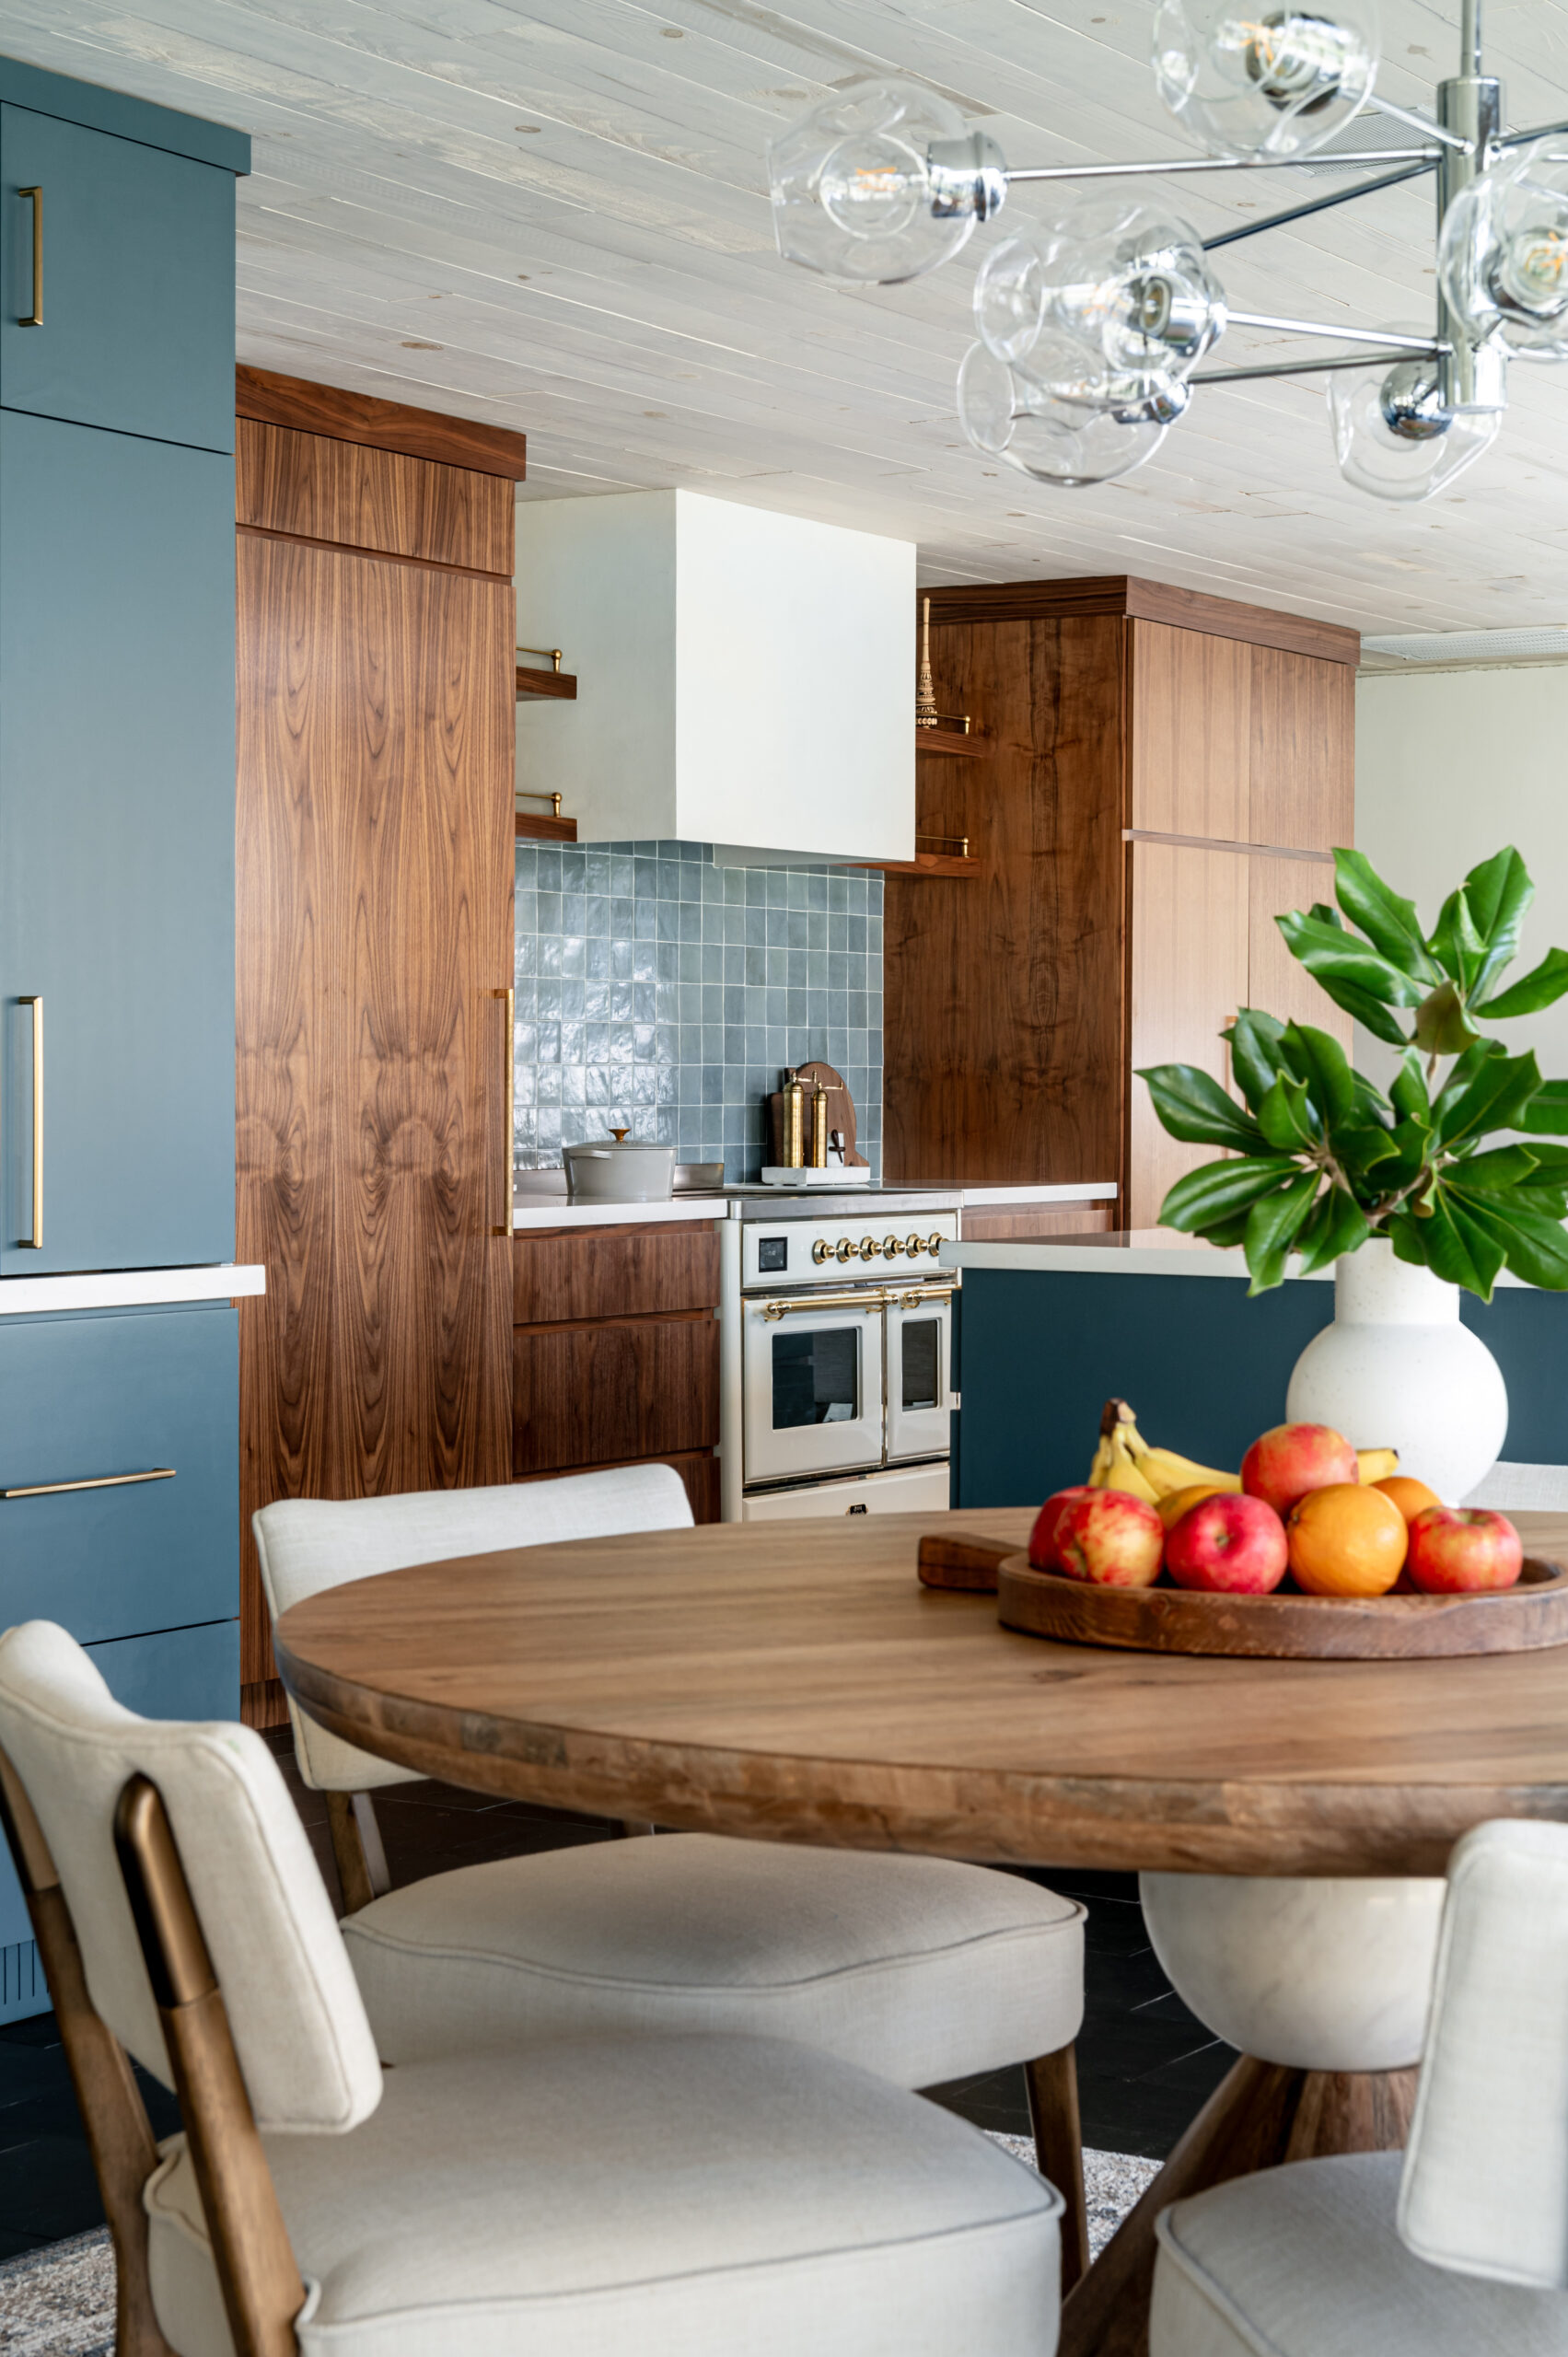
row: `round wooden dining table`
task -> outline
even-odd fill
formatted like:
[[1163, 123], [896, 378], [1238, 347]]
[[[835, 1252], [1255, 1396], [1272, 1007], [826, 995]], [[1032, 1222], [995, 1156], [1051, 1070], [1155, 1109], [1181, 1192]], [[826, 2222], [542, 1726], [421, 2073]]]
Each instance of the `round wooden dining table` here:
[[[289, 1608], [275, 1630], [279, 1673], [300, 1708], [333, 1733], [387, 1759], [469, 1788], [671, 1828], [810, 1843], [929, 1852], [994, 1864], [1273, 1875], [1438, 1875], [1458, 1836], [1492, 1817], [1568, 1818], [1568, 1647], [1459, 1658], [1355, 1661], [1181, 1657], [1062, 1644], [1001, 1628], [993, 1596], [930, 1591], [916, 1577], [920, 1536], [956, 1528], [1024, 1546], [1032, 1516], [1023, 1510], [747, 1523], [549, 1545], [426, 1564], [343, 1585]], [[1401, 2140], [1410, 2089], [1287, 2070], [1244, 2057], [1193, 2124], [1147, 2195], [1065, 2304], [1062, 2348], [1068, 2357], [1130, 2357], [1144, 2341], [1153, 2215], [1177, 2195], [1273, 2161]], [[1568, 1517], [1519, 1514], [1527, 1552], [1568, 1559]]]

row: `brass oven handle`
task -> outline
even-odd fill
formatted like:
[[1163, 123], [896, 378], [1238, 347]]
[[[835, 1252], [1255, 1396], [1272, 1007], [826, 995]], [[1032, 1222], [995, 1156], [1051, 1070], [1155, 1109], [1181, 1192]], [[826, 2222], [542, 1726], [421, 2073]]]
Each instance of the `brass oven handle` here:
[[176, 1469], [157, 1469], [114, 1476], [108, 1476], [5, 1488], [0, 1488], [0, 1501], [150, 1482], [176, 1478]]
[[958, 1288], [956, 1283], [948, 1284], [926, 1284], [889, 1296], [890, 1304], [906, 1309], [918, 1307], [927, 1301], [950, 1299]]
[[22, 995], [19, 1004], [31, 1007], [32, 1055], [32, 1114], [31, 1235], [18, 1239], [18, 1248], [42, 1248], [44, 1053], [43, 1041], [43, 1000], [41, 994]]
[[867, 1311], [887, 1306], [889, 1297], [885, 1289], [879, 1288], [871, 1292], [848, 1292], [833, 1295], [817, 1294], [799, 1298], [769, 1301], [761, 1306], [761, 1315], [772, 1323], [790, 1314], [812, 1313], [819, 1315], [828, 1310], [864, 1306]]
[[515, 1119], [515, 987], [493, 990], [492, 997], [505, 1001], [506, 1016], [505, 1037], [505, 1137], [504, 1208], [506, 1214], [505, 1224], [492, 1226], [492, 1237], [511, 1237], [514, 1182]]
[[43, 284], [43, 247], [42, 216], [43, 192], [41, 185], [18, 189], [18, 197], [30, 202], [32, 212], [32, 308], [29, 314], [18, 315], [17, 324], [24, 326], [41, 326], [43, 322], [42, 300]]

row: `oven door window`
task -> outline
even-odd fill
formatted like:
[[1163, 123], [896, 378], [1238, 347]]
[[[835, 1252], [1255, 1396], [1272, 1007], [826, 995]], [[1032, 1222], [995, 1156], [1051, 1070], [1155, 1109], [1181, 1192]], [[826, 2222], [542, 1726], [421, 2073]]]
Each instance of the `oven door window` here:
[[942, 1399], [941, 1372], [945, 1326], [940, 1317], [925, 1318], [906, 1318], [900, 1322], [898, 1334], [900, 1364], [895, 1376], [895, 1399], [904, 1413], [938, 1409]]
[[774, 1432], [855, 1422], [860, 1417], [862, 1390], [860, 1357], [861, 1333], [855, 1329], [831, 1328], [813, 1331], [807, 1328], [775, 1332], [772, 1337], [772, 1425]]

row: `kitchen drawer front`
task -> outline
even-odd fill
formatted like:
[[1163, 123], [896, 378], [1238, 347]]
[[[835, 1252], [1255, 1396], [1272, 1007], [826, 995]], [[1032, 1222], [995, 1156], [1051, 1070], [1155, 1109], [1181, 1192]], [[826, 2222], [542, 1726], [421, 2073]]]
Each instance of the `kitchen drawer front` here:
[[[173, 1630], [93, 1646], [88, 1653], [119, 1701], [146, 1717], [233, 1720], [238, 1713], [238, 1621], [230, 1620], [205, 1626]], [[23, 1897], [4, 1842], [0, 1839], [0, 1950], [31, 1944], [33, 1934]], [[0, 2019], [46, 2011], [48, 2000], [39, 1973], [37, 2002], [28, 2002], [28, 1989], [35, 1975], [25, 1969], [20, 2002], [6, 2004], [6, 1989], [0, 1985]]]
[[686, 1317], [620, 1319], [582, 1326], [517, 1331], [514, 1335], [514, 1472], [557, 1471], [713, 1447], [718, 1437], [719, 1330], [711, 1310]]
[[[234, 176], [232, 171], [9, 103], [0, 109], [0, 402], [9, 409], [226, 453], [234, 450]], [[41, 190], [42, 325], [25, 324], [34, 308], [33, 201], [21, 191]]]
[[0, 1320], [0, 1491], [173, 1468], [174, 1479], [0, 1499], [0, 1628], [29, 1618], [53, 1619], [84, 1643], [231, 1619], [238, 1611], [238, 1318], [223, 1305], [163, 1312]]
[[653, 1224], [612, 1229], [526, 1232], [514, 1237], [514, 1322], [518, 1326], [713, 1308], [719, 1301], [719, 1239], [715, 1228], [704, 1222]]

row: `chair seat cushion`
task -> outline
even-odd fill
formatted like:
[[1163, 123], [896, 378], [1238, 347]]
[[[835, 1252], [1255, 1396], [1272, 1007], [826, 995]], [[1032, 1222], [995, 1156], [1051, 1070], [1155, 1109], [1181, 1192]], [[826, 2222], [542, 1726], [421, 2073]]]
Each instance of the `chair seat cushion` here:
[[1568, 2350], [1568, 2293], [1523, 2290], [1441, 2270], [1409, 2253], [1397, 2237], [1395, 2216], [1403, 2161], [1399, 2153], [1329, 2157], [1260, 2172], [1170, 2206], [1156, 2222], [1159, 2247], [1151, 2312], [1150, 2357], [1564, 2357]]
[[[308, 2296], [297, 2332], [306, 2357], [860, 2357], [890, 2351], [907, 2357], [1051, 2357], [1056, 2340], [1059, 2198], [1035, 2176], [953, 2115], [854, 2070], [771, 2040], [615, 2038], [394, 2068], [378, 2111], [343, 2138], [268, 2137], [267, 2154]], [[147, 2189], [153, 2293], [160, 2325], [180, 2357], [231, 2357], [192, 2161], [177, 2137]]]
[[913, 2088], [1053, 2050], [1074, 2038], [1082, 2017], [1083, 1908], [1016, 1876], [943, 1860], [801, 1848], [695, 1834], [660, 1834], [460, 1868], [388, 1894], [345, 1922], [344, 1936], [383, 2057], [397, 2061], [530, 2038], [614, 2031], [748, 2034], [796, 2039]]

